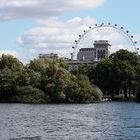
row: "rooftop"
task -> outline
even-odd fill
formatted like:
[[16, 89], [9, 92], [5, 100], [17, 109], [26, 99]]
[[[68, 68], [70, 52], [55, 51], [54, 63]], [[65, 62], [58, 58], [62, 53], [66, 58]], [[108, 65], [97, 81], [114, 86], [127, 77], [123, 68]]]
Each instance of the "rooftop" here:
[[110, 41], [106, 40], [96, 40], [95, 42], [94, 40], [94, 45], [101, 45], [105, 44], [111, 46]]
[[96, 49], [94, 48], [81, 48], [80, 51], [94, 51]]

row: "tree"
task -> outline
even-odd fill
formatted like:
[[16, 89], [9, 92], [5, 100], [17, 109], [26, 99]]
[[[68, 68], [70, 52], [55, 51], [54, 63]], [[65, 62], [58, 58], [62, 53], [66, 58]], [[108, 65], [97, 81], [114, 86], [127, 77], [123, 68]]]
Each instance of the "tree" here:
[[129, 99], [131, 93], [135, 94], [134, 92], [136, 88], [137, 84], [137, 78], [136, 80], [137, 74], [136, 74], [138, 63], [138, 56], [135, 54], [126, 50], [122, 50], [122, 49], [118, 51], [110, 56], [111, 60], [112, 59], [114, 63], [114, 69], [116, 68], [120, 71], [117, 71], [117, 75], [116, 73], [118, 80], [119, 78], [120, 88], [122, 88], [122, 90], [124, 94], [125, 98], [128, 98], [128, 95], [127, 95], [129, 92]]
[[113, 91], [115, 86], [117, 82], [116, 80], [118, 79], [114, 78], [115, 76], [115, 74], [113, 72], [113, 63], [111, 59], [107, 59], [105, 60], [104, 60], [97, 64], [97, 65], [94, 70], [92, 74], [91, 74], [95, 85], [96, 85], [103, 91], [104, 95], [109, 94], [113, 95], [112, 96], [112, 97], [114, 96]]
[[45, 95], [44, 92], [39, 89], [31, 87], [32, 86], [24, 86], [20, 87], [17, 87], [16, 89], [16, 93], [17, 93], [15, 97], [14, 97], [17, 102], [22, 103], [36, 103], [34, 104], [46, 103], [47, 101], [47, 99], [45, 99]]
[[23, 68], [24, 70], [24, 65], [16, 58], [10, 55], [7, 55], [3, 54], [0, 59], [0, 69], [8, 68], [16, 71], [22, 71]]
[[5, 55], [3, 54], [0, 59], [0, 102], [12, 102], [14, 101], [13, 96], [15, 96], [16, 92], [15, 90], [17, 85], [23, 85], [27, 84], [27, 80], [26, 71], [24, 66], [18, 59], [13, 57], [14, 56], [9, 55]]
[[80, 75], [77, 77], [73, 75], [69, 75], [69, 80], [67, 80], [67, 86], [65, 88], [65, 93], [67, 101], [67, 102], [78, 103], [90, 103], [101, 100], [101, 96], [100, 98], [97, 98], [101, 95], [100, 94], [98, 91], [96, 92], [94, 87], [88, 79], [88, 77], [84, 75]]
[[5, 69], [0, 70], [0, 102], [11, 102], [13, 97], [15, 93], [16, 81], [17, 73], [12, 71], [12, 70], [8, 68], [3, 68]]
[[64, 88], [65, 86], [65, 76], [67, 72], [67, 70], [63, 68], [66, 68], [63, 61], [61, 60], [57, 60], [43, 59], [39, 59], [37, 60], [31, 61], [30, 66], [29, 64], [29, 69], [30, 69], [39, 73], [40, 73], [40, 84], [39, 88], [45, 92], [45, 96], [50, 98], [50, 102], [56, 103], [57, 102], [65, 102]]
[[138, 57], [133, 53], [129, 52], [126, 50], [120, 50], [110, 56], [109, 58], [103, 61], [102, 61], [98, 64], [97, 65], [93, 73], [93, 76], [95, 83], [96, 84], [103, 90], [104, 94], [107, 93], [113, 96], [111, 97], [113, 98], [115, 93], [115, 95], [117, 95], [121, 92], [124, 93], [124, 97], [127, 98], [129, 93], [129, 97], [130, 99], [130, 94], [133, 93], [134, 89], [135, 89], [137, 84], [136, 75], [136, 70], [138, 63]]
[[[64, 62], [65, 61], [59, 60], [37, 59], [31, 61], [29, 65], [25, 67], [18, 59], [13, 57], [14, 56], [7, 55], [3, 55], [0, 59], [0, 102], [9, 102], [32, 103], [63, 103], [67, 102], [72, 103], [90, 103], [101, 99], [100, 97], [99, 90], [92, 85], [87, 76], [86, 76], [81, 73], [84, 73], [88, 75], [88, 69], [84, 66], [85, 71], [80, 70], [80, 74], [74, 75], [68, 71], [67, 72], [67, 67]], [[89, 68], [92, 66], [88, 67]]]
[[85, 75], [90, 78], [92, 77], [92, 73], [95, 68], [95, 65], [91, 64], [83, 64], [79, 65], [79, 66], [75, 68], [70, 71], [71, 73], [77, 76], [83, 74], [81, 75]]
[[110, 58], [114, 61], [113, 62], [121, 61], [125, 61], [131, 65], [136, 66], [137, 66], [138, 62], [138, 57], [135, 53], [131, 52], [127, 51], [129, 50], [120, 49], [120, 50], [110, 55], [112, 56], [108, 57]]

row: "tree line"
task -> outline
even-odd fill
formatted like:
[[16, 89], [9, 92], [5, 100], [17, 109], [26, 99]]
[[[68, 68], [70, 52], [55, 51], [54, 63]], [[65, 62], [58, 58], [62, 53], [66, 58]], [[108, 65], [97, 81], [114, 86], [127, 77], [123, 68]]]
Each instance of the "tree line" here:
[[83, 75], [79, 75], [77, 76], [68, 71], [68, 65], [64, 63], [64, 61], [60, 59], [61, 60], [43, 59], [35, 59], [33, 60], [26, 66], [16, 58], [10, 55], [5, 55], [3, 54], [0, 59], [0, 102], [3, 103], [7, 102], [10, 103], [92, 103], [101, 100], [102, 94], [101, 90], [96, 86], [91, 83], [87, 76]]
[[17, 103], [91, 103], [103, 100], [102, 99], [102, 96], [108, 96], [113, 99], [120, 96], [124, 99], [135, 99], [140, 103], [140, 58], [135, 54], [126, 50], [119, 50], [111, 55], [109, 58], [103, 60], [95, 65], [83, 64], [68, 72], [68, 65], [61, 59], [57, 60], [40, 58], [42, 59], [34, 59], [26, 66], [16, 58], [10, 55], [2, 55], [0, 59], [0, 102]]
[[139, 56], [134, 53], [130, 52], [122, 49], [114, 53], [108, 58], [102, 61], [95, 66], [96, 65], [82, 65], [72, 70], [72, 73], [76, 75], [83, 74], [87, 75], [91, 82], [99, 87], [102, 91], [104, 96], [108, 96], [108, 95], [113, 99], [115, 99], [115, 96], [121, 97], [121, 99], [127, 99], [125, 100], [132, 99], [132, 98], [138, 100], [136, 101], [140, 101], [140, 60]]

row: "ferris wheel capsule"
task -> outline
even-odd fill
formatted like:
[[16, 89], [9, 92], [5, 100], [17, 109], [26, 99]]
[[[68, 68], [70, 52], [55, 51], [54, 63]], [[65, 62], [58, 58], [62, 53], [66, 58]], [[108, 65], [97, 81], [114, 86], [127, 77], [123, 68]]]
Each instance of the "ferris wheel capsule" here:
[[100, 26], [103, 26], [105, 24], [103, 23], [102, 22]]
[[[94, 32], [95, 30], [95, 36], [97, 32], [102, 31], [103, 31], [103, 34], [105, 30], [108, 30], [119, 33], [121, 36], [122, 34], [122, 38], [123, 36], [126, 40], [120, 43], [129, 43], [129, 46], [127, 46], [132, 48], [130, 50], [137, 53], [137, 49], [138, 50], [140, 49], [136, 47], [137, 41], [135, 41], [133, 40], [134, 36], [133, 35], [129, 35], [129, 31], [127, 30], [128, 31], [122, 30], [125, 28], [121, 26], [122, 27], [118, 27], [118, 25], [117, 24], [111, 25], [110, 21], [108, 24], [109, 25], [107, 25], [103, 23], [100, 25], [95, 24], [95, 26], [93, 27], [89, 26], [89, 30], [83, 30], [84, 33], [80, 35], [79, 36], [78, 40], [75, 40], [75, 44], [73, 48], [72, 46], [73, 50], [73, 54], [75, 59], [76, 57], [76, 52], [78, 49], [78, 47], [83, 47], [83, 48], [87, 46], [87, 43], [85, 39], [90, 35], [94, 35], [93, 32], [94, 34], [93, 30]], [[82, 46], [82, 40], [84, 43], [84, 39], [86, 43], [86, 44]], [[93, 47], [93, 42], [92, 44], [92, 49]], [[96, 41], [95, 38], [94, 41]], [[99, 40], [101, 39], [96, 39]], [[90, 33], [92, 32], [92, 34]], [[105, 41], [104, 39], [103, 41]], [[89, 43], [89, 40], [88, 41]]]

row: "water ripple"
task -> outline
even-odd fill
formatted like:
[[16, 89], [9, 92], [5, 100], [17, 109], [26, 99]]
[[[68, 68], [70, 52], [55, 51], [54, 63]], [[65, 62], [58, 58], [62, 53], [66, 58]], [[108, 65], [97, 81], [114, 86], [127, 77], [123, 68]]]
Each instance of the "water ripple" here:
[[140, 105], [136, 103], [109, 102], [105, 103], [91, 104], [82, 105], [84, 104], [64, 105], [34, 105], [12, 104], [0, 104], [0, 140], [56, 140], [54, 139], [61, 140], [123, 140], [140, 140]]

